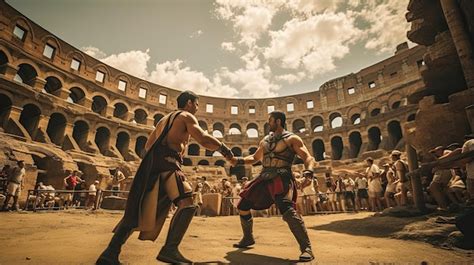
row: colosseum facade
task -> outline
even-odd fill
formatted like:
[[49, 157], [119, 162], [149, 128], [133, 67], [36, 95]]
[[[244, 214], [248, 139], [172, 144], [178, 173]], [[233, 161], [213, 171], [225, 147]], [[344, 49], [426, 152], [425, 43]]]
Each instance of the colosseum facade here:
[[[4, 2], [0, 1], [0, 135], [1, 146], [0, 160], [12, 164], [18, 159], [26, 160], [28, 174], [26, 188], [31, 189], [39, 179], [60, 187], [66, 170], [80, 169], [88, 183], [99, 177], [109, 177], [109, 168], [121, 166], [128, 176], [132, 176], [144, 154], [144, 145], [155, 124], [170, 111], [176, 108], [176, 98], [180, 91], [142, 80], [103, 63], [89, 56], [35, 23]], [[335, 167], [360, 161], [369, 155], [379, 157], [394, 149], [404, 150], [405, 125], [415, 119], [418, 104], [409, 104], [408, 97], [414, 91], [422, 90], [425, 86], [420, 73], [426, 48], [422, 46], [410, 47], [405, 43], [398, 46], [394, 55], [389, 58], [350, 74], [328, 81], [312, 92], [284, 97], [256, 99], [200, 97], [200, 110], [197, 115], [202, 128], [227, 143], [237, 155], [244, 155], [254, 152], [260, 138], [268, 132], [266, 123], [268, 111], [281, 109], [287, 113], [287, 129], [300, 135], [321, 166], [318, 172], [326, 172]], [[239, 177], [252, 174], [252, 168], [230, 168], [222, 157], [218, 156], [192, 141], [187, 149], [186, 171], [196, 174], [235, 174]], [[107, 185], [104, 180], [100, 185]]]

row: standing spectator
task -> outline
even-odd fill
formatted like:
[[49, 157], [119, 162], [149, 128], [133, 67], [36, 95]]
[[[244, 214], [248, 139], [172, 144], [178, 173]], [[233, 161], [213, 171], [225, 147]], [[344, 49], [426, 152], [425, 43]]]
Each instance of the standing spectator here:
[[398, 185], [400, 186], [400, 192], [399, 197], [400, 205], [404, 206], [407, 205], [408, 201], [408, 193], [411, 189], [411, 184], [410, 180], [407, 176], [408, 170], [408, 163], [401, 159], [401, 152], [397, 150], [393, 150], [391, 153], [391, 157], [393, 164], [392, 169], [395, 175], [395, 177], [398, 181]]
[[[449, 182], [452, 178], [451, 169], [440, 169], [434, 168], [433, 171], [434, 175], [429, 187], [429, 191], [435, 200], [440, 210], [447, 210], [448, 205], [447, 196], [447, 191]], [[437, 160], [441, 157], [450, 153], [450, 151], [445, 149], [443, 146], [439, 146], [429, 151]]]
[[196, 209], [195, 216], [200, 216], [201, 214], [203, 202], [202, 194], [203, 184], [199, 182], [198, 182], [194, 190], [193, 195], [193, 204], [197, 207]]
[[338, 207], [340, 210], [345, 212], [346, 211], [345, 198], [345, 191], [346, 191], [343, 179], [341, 175], [339, 175], [338, 178], [335, 183], [335, 189], [338, 206]]
[[[65, 189], [69, 191], [75, 191], [76, 187], [79, 182], [85, 182], [78, 176], [78, 172], [79, 171], [75, 170], [63, 180], [64, 182]], [[73, 197], [73, 192], [69, 193], [68, 192], [64, 198], [64, 207], [67, 209], [73, 201], [74, 195]]]
[[88, 209], [90, 208], [95, 209], [95, 205], [97, 192], [97, 188], [99, 184], [99, 181], [95, 179], [94, 183], [89, 186], [87, 199], [86, 202], [86, 208]]
[[380, 170], [378, 166], [374, 164], [374, 160], [370, 157], [366, 159], [367, 167], [366, 174], [368, 181], [369, 203], [372, 211], [379, 211], [383, 210], [381, 199], [383, 191], [382, 188], [380, 176]]
[[202, 193], [203, 195], [209, 193], [211, 193], [211, 189], [212, 189], [210, 184], [207, 181], [206, 177], [204, 176], [201, 177], [202, 189]]
[[392, 165], [391, 165], [387, 163], [383, 165], [384, 170], [387, 180], [387, 184], [384, 195], [385, 202], [387, 207], [397, 206], [396, 205], [395, 199], [396, 187], [398, 182], [396, 178], [395, 173], [392, 168]]
[[23, 160], [17, 161], [17, 166], [13, 169], [10, 176], [9, 176], [7, 188], [7, 195], [2, 208], [2, 211], [6, 211], [8, 209], [8, 205], [11, 197], [13, 197], [13, 202], [12, 209], [18, 211], [19, 209], [18, 203], [18, 199], [24, 186], [24, 178], [26, 174], [25, 166]]
[[355, 187], [355, 183], [353, 179], [349, 176], [348, 177], [346, 173], [344, 181], [345, 191], [345, 199], [347, 202], [351, 202], [351, 206], [357, 213], [357, 209], [355, 201], [355, 195], [354, 191]]
[[355, 180], [356, 196], [356, 202], [358, 205], [359, 209], [363, 209], [367, 210], [368, 204], [368, 182], [365, 176], [357, 176]]
[[[112, 177], [112, 190], [116, 191], [120, 191], [121, 189], [121, 184], [126, 178], [125, 176], [119, 168], [115, 168], [114, 173]], [[120, 194], [118, 193], [113, 193], [114, 196], [118, 196]]]
[[225, 178], [223, 178], [221, 183], [222, 187], [221, 186], [222, 202], [222, 215], [227, 216], [231, 214], [230, 211], [231, 211], [232, 203], [231, 205], [232, 190], [232, 186], [230, 182]]
[[305, 177], [305, 179], [302, 186], [302, 191], [305, 199], [306, 213], [313, 213], [317, 212], [316, 204], [317, 198], [317, 192], [316, 194], [317, 186], [317, 179], [314, 177]]
[[10, 165], [5, 165], [0, 173], [0, 191], [3, 192], [7, 190], [7, 186], [10, 173], [11, 170]]

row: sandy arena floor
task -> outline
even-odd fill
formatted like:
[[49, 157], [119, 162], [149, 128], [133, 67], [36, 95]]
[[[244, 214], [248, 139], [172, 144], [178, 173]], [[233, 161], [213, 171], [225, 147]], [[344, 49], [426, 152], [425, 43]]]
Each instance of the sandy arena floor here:
[[[67, 212], [11, 213], [0, 213], [0, 264], [93, 264], [112, 236], [111, 230], [120, 218], [122, 212], [107, 212], [103, 211], [95, 213], [77, 210]], [[317, 259], [313, 264], [375, 264], [379, 263], [416, 264], [426, 260], [429, 264], [474, 264], [474, 257], [467, 253], [437, 248], [429, 244], [415, 241], [398, 240], [390, 238], [390, 234], [399, 231], [414, 220], [388, 217], [373, 217], [368, 213], [340, 214], [304, 217]], [[192, 223], [181, 246], [182, 254], [199, 263], [266, 264], [293, 264], [299, 253], [297, 245], [286, 224], [279, 217], [263, 218], [255, 218], [254, 232], [257, 243], [253, 249], [243, 251], [232, 248], [232, 244], [240, 239], [241, 232], [238, 217], [195, 218]], [[166, 233], [162, 233], [156, 242], [138, 240], [136, 233], [129, 239], [122, 252], [121, 261], [126, 264], [158, 264], [155, 258], [166, 237]], [[168, 220], [163, 231], [167, 232]]]

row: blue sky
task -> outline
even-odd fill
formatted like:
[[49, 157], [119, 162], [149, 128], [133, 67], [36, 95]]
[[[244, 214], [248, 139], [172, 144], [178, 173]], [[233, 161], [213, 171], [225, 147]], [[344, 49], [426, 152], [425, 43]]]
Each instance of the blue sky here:
[[291, 95], [317, 90], [320, 85], [333, 78], [355, 72], [393, 55], [396, 45], [406, 40], [406, 31], [410, 28], [404, 17], [408, 0], [273, 0], [269, 1], [259, 0], [138, 0], [134, 1], [116, 0], [6, 0], [9, 4], [63, 40], [110, 65], [143, 79], [180, 90], [190, 89], [203, 95], [225, 97], [256, 98]]

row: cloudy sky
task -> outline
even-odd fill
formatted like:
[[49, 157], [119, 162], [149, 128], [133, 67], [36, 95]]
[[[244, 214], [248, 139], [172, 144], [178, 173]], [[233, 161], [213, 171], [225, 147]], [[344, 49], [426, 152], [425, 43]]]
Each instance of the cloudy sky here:
[[317, 90], [319, 86], [330, 79], [354, 72], [393, 55], [396, 45], [405, 41], [409, 25], [405, 20], [407, 0], [188, 0], [14, 0], [6, 0], [9, 4], [63, 40], [110, 65], [143, 79], [180, 90], [189, 89], [203, 95], [223, 97], [257, 98], [290, 95]]

